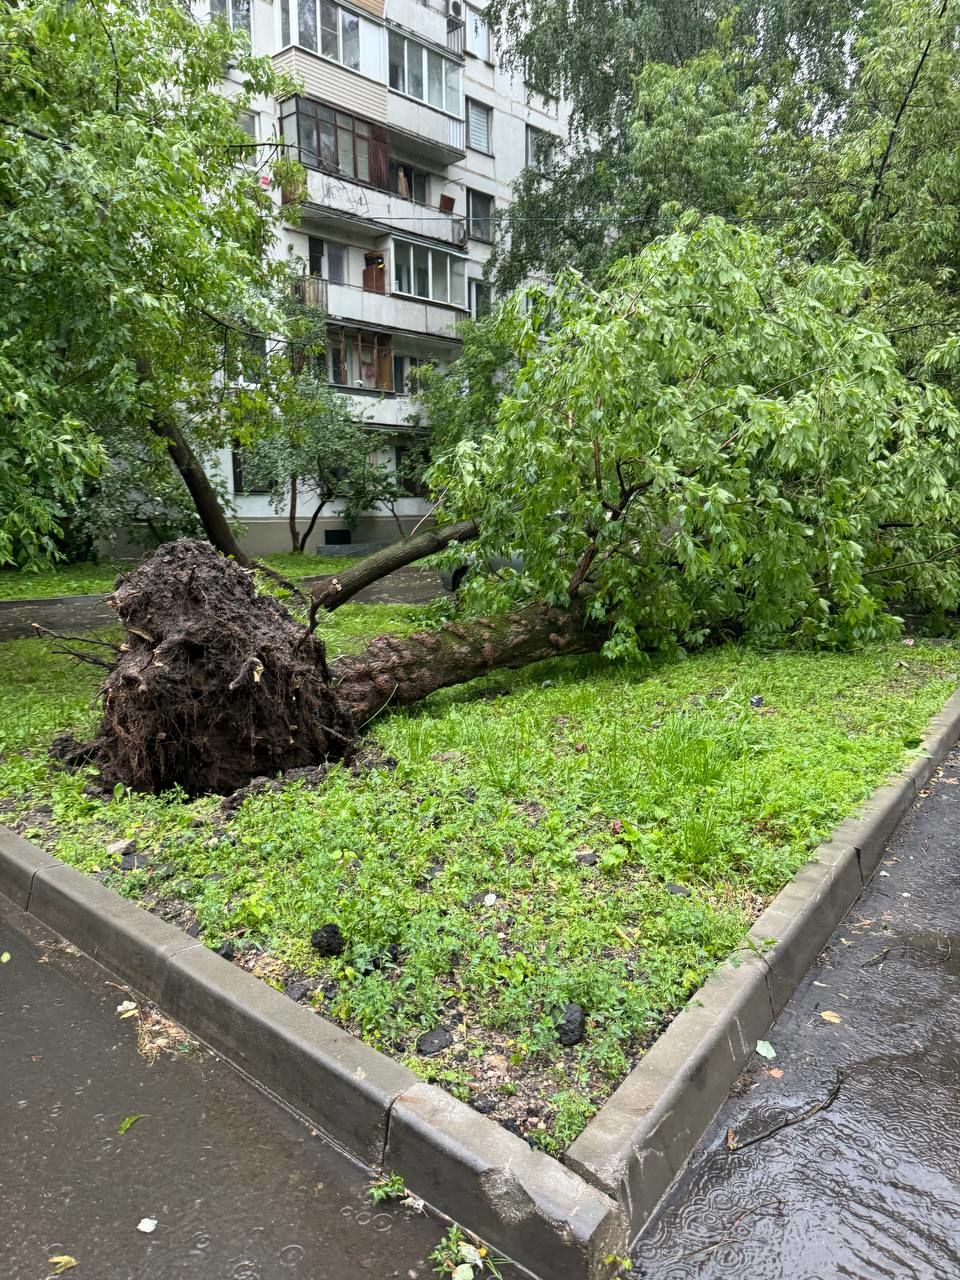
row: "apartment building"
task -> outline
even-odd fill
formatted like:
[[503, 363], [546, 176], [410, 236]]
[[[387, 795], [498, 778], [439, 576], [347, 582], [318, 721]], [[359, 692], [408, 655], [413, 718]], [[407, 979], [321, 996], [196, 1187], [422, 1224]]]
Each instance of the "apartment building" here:
[[[302, 86], [299, 94], [284, 101], [260, 100], [243, 124], [259, 142], [282, 141], [307, 169], [307, 194], [297, 226], [285, 226], [279, 252], [294, 254], [302, 265], [302, 295], [328, 313], [327, 377], [373, 427], [391, 432], [393, 460], [409, 441], [410, 371], [423, 361], [447, 365], [458, 354], [457, 323], [489, 306], [490, 294], [481, 274], [491, 250], [495, 212], [509, 204], [512, 183], [567, 127], [562, 105], [528, 96], [522, 82], [500, 70], [481, 8], [456, 0], [210, 0], [210, 11], [249, 33], [255, 52], [269, 55]], [[287, 548], [286, 516], [275, 513], [240, 458], [219, 459], [253, 552]], [[388, 542], [397, 536], [396, 522], [387, 512], [370, 511], [352, 535], [353, 542]], [[309, 550], [343, 542], [349, 537], [335, 507], [325, 509]], [[411, 493], [396, 509], [408, 529], [428, 511], [422, 498]]]

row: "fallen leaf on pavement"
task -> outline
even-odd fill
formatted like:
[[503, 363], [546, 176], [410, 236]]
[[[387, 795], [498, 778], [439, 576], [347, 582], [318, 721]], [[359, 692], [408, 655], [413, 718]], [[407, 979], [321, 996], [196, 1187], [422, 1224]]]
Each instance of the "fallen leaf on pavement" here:
[[9, 951], [4, 951], [0, 956], [0, 964], [5, 964], [9, 962], [11, 958]]
[[840, 1014], [833, 1011], [827, 1010], [820, 1013], [821, 1018], [825, 1021], [832, 1024], [840, 1024], [843, 1020]]
[[125, 1001], [117, 1006], [116, 1012], [120, 1018], [128, 1018], [135, 1015], [138, 1011], [138, 1005], [132, 1001]]
[[49, 1264], [53, 1267], [52, 1275], [57, 1276], [70, 1269], [77, 1266], [78, 1262], [75, 1257], [68, 1255], [53, 1255], [48, 1260]]
[[776, 1056], [776, 1052], [772, 1045], [767, 1040], [758, 1040], [756, 1046], [756, 1052], [761, 1056], [768, 1059], [772, 1059]]
[[122, 1120], [118, 1126], [117, 1133], [121, 1136], [127, 1133], [128, 1131], [139, 1119], [144, 1118], [144, 1113], [129, 1115]]
[[773, 1067], [766, 1069], [766, 1074], [771, 1077], [777, 1079], [781, 1079], [784, 1075], [783, 1069]]
[[726, 1148], [731, 1151], [735, 1150], [737, 1145], [736, 1134], [732, 1128], [728, 1128], [726, 1135]]

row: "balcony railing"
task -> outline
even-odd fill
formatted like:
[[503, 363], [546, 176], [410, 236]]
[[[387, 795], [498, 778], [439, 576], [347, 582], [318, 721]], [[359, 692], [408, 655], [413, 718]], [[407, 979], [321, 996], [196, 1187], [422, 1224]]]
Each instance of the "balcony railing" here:
[[306, 306], [318, 307], [326, 311], [328, 310], [328, 281], [322, 278], [312, 275], [303, 275], [295, 280], [293, 292], [296, 300]]

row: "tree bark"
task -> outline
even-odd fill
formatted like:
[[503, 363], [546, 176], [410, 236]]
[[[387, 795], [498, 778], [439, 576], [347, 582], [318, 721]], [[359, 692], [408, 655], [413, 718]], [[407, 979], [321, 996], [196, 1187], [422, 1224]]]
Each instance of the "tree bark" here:
[[476, 521], [469, 520], [434, 528], [391, 545], [372, 555], [344, 573], [327, 577], [314, 584], [312, 591], [313, 604], [310, 617], [312, 627], [319, 610], [332, 611], [348, 601], [361, 590], [398, 569], [443, 549], [453, 542], [464, 543], [478, 537], [479, 527]]
[[297, 501], [298, 497], [296, 476], [290, 476], [290, 501], [288, 521], [292, 552], [296, 553], [300, 551], [297, 523]]
[[533, 605], [511, 613], [470, 620], [467, 624], [449, 623], [436, 630], [407, 637], [383, 636], [373, 640], [362, 654], [341, 656], [331, 667], [335, 692], [359, 729], [387, 705], [393, 707], [414, 704], [436, 690], [471, 680], [498, 668], [519, 668], [544, 659], [598, 651], [608, 636], [607, 629], [587, 625], [579, 611], [554, 609], [541, 605]]
[[221, 506], [216, 493], [200, 461], [196, 456], [179, 427], [173, 420], [164, 416], [155, 416], [150, 423], [151, 430], [165, 441], [170, 456], [178, 470], [190, 494], [208, 539], [222, 554], [232, 557], [243, 566], [249, 565], [249, 559], [240, 547]]

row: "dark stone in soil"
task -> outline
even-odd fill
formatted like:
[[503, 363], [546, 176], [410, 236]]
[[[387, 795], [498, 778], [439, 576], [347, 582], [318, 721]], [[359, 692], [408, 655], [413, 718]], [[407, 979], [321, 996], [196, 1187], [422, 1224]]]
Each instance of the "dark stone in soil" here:
[[186, 929], [186, 933], [191, 937], [198, 938], [200, 934], [200, 926], [199, 921], [194, 920]]
[[672, 895], [686, 897], [691, 896], [691, 890], [684, 886], [674, 883], [668, 883], [665, 890]]
[[216, 950], [215, 954], [231, 962], [236, 957], [236, 946], [232, 940], [226, 940]]
[[422, 1056], [432, 1056], [441, 1052], [453, 1043], [451, 1032], [444, 1028], [438, 1028], [424, 1033], [417, 1039], [417, 1052]]
[[754, 708], [759, 708], [763, 706], [764, 702], [763, 696], [756, 695], [750, 698], [750, 705]]
[[344, 940], [339, 926], [334, 923], [328, 923], [314, 931], [311, 936], [311, 945], [322, 956], [338, 956], [344, 951]]
[[132, 852], [124, 855], [121, 859], [119, 866], [120, 872], [126, 872], [139, 870], [146, 866], [147, 862], [146, 856], [141, 853]]
[[557, 1024], [557, 1038], [561, 1044], [568, 1047], [577, 1044], [583, 1039], [585, 1028], [585, 1018], [584, 1011], [579, 1004], [573, 1002], [566, 1004], [560, 1019]]
[[290, 983], [285, 989], [285, 994], [292, 1000], [299, 1003], [307, 999], [312, 993], [316, 986], [315, 982], [305, 981]]
[[481, 1114], [490, 1114], [497, 1108], [497, 1100], [489, 1096], [482, 1095], [473, 1099], [471, 1103], [472, 1108]]
[[598, 856], [596, 852], [592, 851], [589, 851], [578, 854], [576, 857], [577, 862], [584, 866], [593, 866], [597, 864], [598, 860]]

